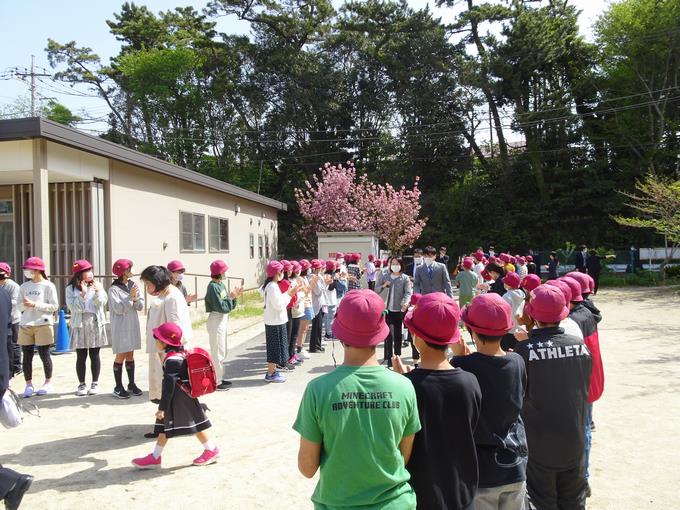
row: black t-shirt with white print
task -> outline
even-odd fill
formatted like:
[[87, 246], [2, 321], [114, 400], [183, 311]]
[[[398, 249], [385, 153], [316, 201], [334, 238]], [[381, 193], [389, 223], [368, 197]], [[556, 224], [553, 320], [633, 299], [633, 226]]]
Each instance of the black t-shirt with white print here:
[[527, 380], [525, 362], [518, 354], [510, 352], [502, 356], [490, 356], [476, 352], [466, 356], [457, 356], [452, 359], [451, 364], [475, 375], [480, 386], [482, 395], [481, 414], [475, 434], [475, 440], [479, 465], [479, 488], [497, 487], [526, 480], [527, 444], [524, 425], [520, 416]]
[[522, 412], [522, 416], [525, 425], [531, 461], [550, 469], [565, 470], [578, 466], [585, 453], [585, 428], [586, 408], [589, 391], [592, 362], [591, 356], [583, 340], [571, 335], [565, 334], [563, 328], [556, 327], [530, 330], [528, 341], [519, 342], [515, 350], [525, 361], [527, 373], [527, 387]]

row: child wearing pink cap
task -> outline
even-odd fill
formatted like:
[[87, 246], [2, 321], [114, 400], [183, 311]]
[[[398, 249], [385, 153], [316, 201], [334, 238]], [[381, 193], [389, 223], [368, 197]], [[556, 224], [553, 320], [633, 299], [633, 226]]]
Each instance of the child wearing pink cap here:
[[227, 336], [228, 314], [237, 307], [237, 298], [243, 294], [243, 287], [236, 287], [229, 293], [224, 283], [228, 269], [227, 263], [222, 260], [215, 260], [210, 265], [211, 280], [208, 285], [204, 301], [208, 317], [206, 325], [209, 337], [211, 356], [221, 379], [216, 389], [220, 391], [228, 390], [233, 384], [227, 380], [226, 360], [228, 351], [227, 344]]
[[376, 355], [376, 346], [384, 340], [388, 332], [383, 313], [385, 307], [382, 299], [373, 290], [351, 290], [340, 303], [332, 327], [334, 337], [341, 341], [344, 349], [344, 362], [334, 370], [311, 381], [304, 392], [293, 428], [301, 435], [298, 459], [299, 470], [306, 477], [311, 479], [320, 468], [320, 478], [312, 497], [315, 508], [346, 508], [411, 510], [416, 508], [416, 496], [411, 486], [405, 464], [410, 458], [414, 436], [420, 429], [415, 391], [412, 384], [405, 378], [379, 365]]
[[475, 434], [475, 442], [479, 465], [479, 487], [475, 496], [473, 509], [478, 510], [497, 509], [520, 510], [524, 508], [527, 453], [527, 443], [524, 425], [520, 416], [527, 383], [527, 378], [524, 360], [516, 353], [503, 351], [501, 341], [506, 331], [513, 325], [511, 306], [497, 294], [492, 293], [479, 296], [462, 311], [461, 319], [474, 341], [477, 351], [467, 355], [454, 356], [450, 364], [475, 375], [480, 386], [482, 397], [481, 415]]
[[474, 296], [475, 289], [480, 282], [478, 275], [474, 272], [474, 261], [470, 257], [465, 257], [462, 262], [463, 270], [456, 275], [455, 281], [459, 289], [459, 306], [461, 308], [470, 302]]
[[523, 307], [526, 295], [521, 288], [521, 280], [519, 274], [514, 272], [508, 272], [502, 280], [506, 291], [502, 297], [511, 307], [511, 317], [513, 321], [513, 326], [509, 329], [501, 342], [502, 349], [506, 351], [514, 349], [516, 341], [514, 335], [517, 330], [520, 329], [518, 317], [523, 311]]
[[12, 306], [11, 317], [11, 327], [10, 338], [8, 346], [9, 352], [9, 379], [22, 372], [21, 352], [21, 348], [18, 343], [19, 332], [19, 328], [21, 320], [21, 314], [17, 306], [19, 298], [20, 286], [12, 278], [12, 270], [10, 265], [5, 262], [0, 262], [0, 288], [6, 290], [10, 297]]
[[522, 413], [528, 440], [529, 454], [527, 469], [527, 489], [533, 507], [540, 509], [553, 508], [585, 509], [586, 486], [585, 471], [586, 427], [587, 404], [592, 364], [590, 353], [581, 339], [564, 333], [558, 324], [570, 313], [563, 294], [556, 286], [542, 285], [533, 290], [530, 302], [526, 306], [527, 313], [535, 320], [537, 328], [530, 330], [528, 341], [518, 342], [516, 352], [525, 360], [528, 383]]
[[290, 286], [286, 292], [282, 292], [278, 284], [283, 278], [283, 266], [278, 260], [271, 260], [266, 267], [266, 278], [261, 288], [265, 300], [264, 309], [265, 336], [266, 340], [267, 372], [265, 376], [265, 382], [272, 383], [280, 383], [285, 382], [285, 378], [277, 368], [281, 367], [288, 367], [288, 353], [289, 347], [287, 335], [287, 306], [293, 296], [297, 291], [297, 285]]
[[431, 293], [421, 297], [405, 322], [421, 355], [420, 367], [409, 371], [395, 355], [395, 370], [406, 375], [415, 388], [422, 429], [416, 434], [412, 456], [407, 465], [418, 502], [418, 509], [458, 509], [469, 508], [473, 500], [478, 482], [478, 466], [474, 435], [480, 413], [481, 401], [481, 391], [475, 376], [465, 371], [452, 367], [447, 358], [447, 347], [460, 342], [459, 309], [453, 299], [442, 293]]
[[165, 323], [153, 329], [154, 346], [163, 358], [162, 392], [156, 415], [155, 432], [157, 439], [153, 452], [144, 457], [132, 459], [132, 465], [139, 469], [159, 469], [161, 465], [161, 454], [169, 438], [185, 435], [194, 434], [204, 448], [203, 453], [193, 461], [193, 465], [198, 466], [208, 465], [217, 461], [220, 451], [205, 431], [212, 426], [205, 413], [205, 407], [180, 386], [188, 384], [189, 379], [186, 358], [183, 354], [182, 333], [181, 327], [174, 323]]

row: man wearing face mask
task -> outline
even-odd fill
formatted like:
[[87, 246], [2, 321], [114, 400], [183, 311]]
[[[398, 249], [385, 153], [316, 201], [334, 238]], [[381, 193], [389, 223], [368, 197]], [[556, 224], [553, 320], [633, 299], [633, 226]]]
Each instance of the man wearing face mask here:
[[168, 263], [167, 268], [171, 274], [171, 283], [181, 291], [186, 300], [187, 304], [193, 303], [198, 299], [196, 294], [189, 295], [187, 289], [183, 284], [183, 280], [184, 274], [186, 270], [182, 262], [178, 260], [173, 260]]
[[424, 264], [415, 268], [414, 285], [414, 292], [423, 295], [435, 292], [444, 292], [447, 296], [452, 297], [452, 291], [450, 277], [447, 269], [445, 265], [435, 261], [437, 252], [434, 247], [428, 246], [424, 251]]
[[419, 248], [415, 248], [413, 255], [413, 262], [407, 265], [405, 273], [413, 279], [415, 276], [415, 272], [417, 267], [424, 264], [423, 257], [423, 250]]

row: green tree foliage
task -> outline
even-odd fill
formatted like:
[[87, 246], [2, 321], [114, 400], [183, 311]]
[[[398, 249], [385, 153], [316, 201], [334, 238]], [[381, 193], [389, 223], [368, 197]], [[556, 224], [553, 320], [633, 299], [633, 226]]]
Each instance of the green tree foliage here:
[[[318, 172], [324, 162], [341, 163], [351, 160], [375, 182], [391, 182], [396, 188], [420, 178], [421, 202], [429, 222], [419, 243], [448, 244], [454, 253], [491, 243], [499, 248], [516, 250], [562, 246], [567, 241], [597, 245], [653, 244], [653, 233], [628, 229], [611, 220], [625, 210], [625, 196], [613, 191], [633, 192], [636, 180], [650, 170], [663, 177], [679, 171], [680, 61], [680, 4], [675, 0], [623, 0], [612, 5], [596, 24], [596, 44], [589, 44], [579, 35], [577, 10], [567, 2], [489, 1], [482, 3], [441, 0], [439, 5], [458, 9], [457, 19], [447, 26], [427, 9], [415, 10], [404, 0], [348, 0], [341, 4], [327, 0], [211, 0], [202, 13], [186, 6], [155, 13], [143, 6], [125, 2], [107, 23], [112, 35], [122, 44], [118, 55], [104, 63], [91, 48], [48, 40], [47, 54], [60, 80], [88, 87], [106, 101], [110, 109], [108, 139], [287, 202], [293, 208], [282, 219], [281, 247], [290, 255], [296, 255], [301, 220], [292, 191]], [[234, 16], [251, 25], [248, 37], [219, 33], [215, 24], [219, 16]]]

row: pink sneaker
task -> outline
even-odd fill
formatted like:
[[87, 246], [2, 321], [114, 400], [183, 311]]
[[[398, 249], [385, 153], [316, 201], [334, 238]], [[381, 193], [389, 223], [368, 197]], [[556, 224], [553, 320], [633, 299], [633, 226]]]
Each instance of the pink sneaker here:
[[219, 448], [216, 447], [214, 450], [204, 450], [201, 456], [193, 460], [193, 465], [198, 466], [208, 465], [213, 463], [217, 461], [220, 453]]
[[140, 469], [157, 469], [161, 467], [161, 457], [155, 458], [151, 452], [146, 457], [136, 458], [132, 460], [132, 465]]
[[302, 363], [301, 362], [296, 356], [291, 356], [288, 361], [289, 365], [290, 364], [298, 365]]

